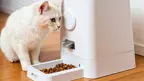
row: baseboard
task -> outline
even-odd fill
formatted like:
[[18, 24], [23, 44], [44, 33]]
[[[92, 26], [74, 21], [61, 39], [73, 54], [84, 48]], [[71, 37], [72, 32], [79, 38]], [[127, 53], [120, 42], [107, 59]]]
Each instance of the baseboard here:
[[3, 5], [0, 5], [0, 10], [5, 13], [10, 14], [15, 10], [11, 8]]
[[135, 54], [141, 55], [144, 56], [144, 45], [142, 44], [135, 43], [134, 45], [135, 47]]

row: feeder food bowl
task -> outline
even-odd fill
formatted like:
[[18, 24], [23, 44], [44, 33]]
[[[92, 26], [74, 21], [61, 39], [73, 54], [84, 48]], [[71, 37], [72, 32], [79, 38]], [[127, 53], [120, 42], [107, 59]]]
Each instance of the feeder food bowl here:
[[56, 66], [58, 64], [64, 63], [63, 60], [59, 59], [60, 60], [56, 60], [42, 63], [35, 65], [29, 67], [28, 70], [27, 76], [33, 80], [36, 81], [69, 81], [77, 79], [83, 78], [83, 68], [80, 67], [76, 65], [75, 64], [76, 68], [71, 69], [58, 72], [47, 74], [43, 73], [45, 72], [40, 71], [41, 69], [48, 68], [52, 68]]

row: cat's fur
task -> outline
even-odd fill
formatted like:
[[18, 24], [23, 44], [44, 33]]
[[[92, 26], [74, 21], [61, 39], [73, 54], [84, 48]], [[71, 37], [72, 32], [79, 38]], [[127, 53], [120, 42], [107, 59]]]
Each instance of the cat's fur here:
[[[59, 30], [60, 26], [60, 22], [61, 12], [57, 6], [47, 1], [43, 1], [41, 2], [37, 2], [30, 5], [31, 6], [24, 7], [12, 13], [9, 17], [4, 28], [2, 29], [1, 34], [0, 41], [1, 49], [5, 56], [10, 62], [14, 62], [20, 60], [21, 65], [23, 70], [26, 71], [28, 66], [32, 64], [39, 63], [39, 59], [40, 45], [42, 41], [46, 36], [49, 31], [55, 31]], [[52, 18], [56, 18], [54, 19], [52, 21]], [[54, 21], [55, 19], [55, 23]]]

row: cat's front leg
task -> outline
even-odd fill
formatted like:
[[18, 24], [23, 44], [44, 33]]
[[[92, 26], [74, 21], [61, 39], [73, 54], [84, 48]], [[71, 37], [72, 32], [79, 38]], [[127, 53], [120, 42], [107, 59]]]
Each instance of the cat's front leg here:
[[18, 44], [18, 49], [16, 51], [17, 55], [19, 58], [21, 65], [22, 69], [25, 71], [27, 71], [29, 65], [30, 67], [31, 63], [31, 62], [28, 50], [27, 46], [26, 46], [22, 44]]
[[31, 56], [32, 64], [36, 64], [40, 63], [39, 58], [40, 51], [40, 47], [38, 47], [31, 52]]

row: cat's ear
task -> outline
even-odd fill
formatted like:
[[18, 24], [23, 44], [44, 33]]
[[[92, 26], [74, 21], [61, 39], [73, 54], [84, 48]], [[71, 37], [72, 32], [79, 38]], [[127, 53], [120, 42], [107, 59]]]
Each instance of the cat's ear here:
[[41, 15], [50, 8], [49, 3], [50, 2], [46, 1], [42, 3], [39, 8], [39, 11]]

